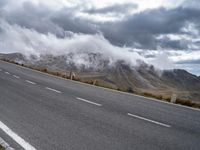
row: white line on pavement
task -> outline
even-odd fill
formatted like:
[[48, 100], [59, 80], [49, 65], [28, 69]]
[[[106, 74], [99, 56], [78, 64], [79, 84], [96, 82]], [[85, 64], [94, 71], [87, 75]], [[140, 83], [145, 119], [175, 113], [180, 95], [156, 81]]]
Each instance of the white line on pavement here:
[[99, 106], [103, 106], [102, 105], [94, 102], [92, 102], [88, 100], [81, 98], [77, 97], [76, 99], [82, 101], [95, 105]]
[[22, 147], [26, 150], [36, 150], [36, 148], [35, 148], [23, 139], [9, 128], [4, 123], [0, 121], [0, 129], [2, 130], [8, 135], [16, 142]]
[[46, 89], [57, 93], [62, 93], [62, 92], [52, 88], [46, 87]]
[[143, 120], [156, 124], [166, 127], [170, 128], [172, 126], [162, 123], [152, 120], [139, 116], [129, 113], [128, 114], [129, 116], [137, 118]]
[[5, 72], [5, 74], [11, 74], [9, 72]]
[[14, 75], [12, 76], [18, 79], [21, 77]]
[[34, 85], [37, 83], [27, 80], [25, 80], [26, 82]]

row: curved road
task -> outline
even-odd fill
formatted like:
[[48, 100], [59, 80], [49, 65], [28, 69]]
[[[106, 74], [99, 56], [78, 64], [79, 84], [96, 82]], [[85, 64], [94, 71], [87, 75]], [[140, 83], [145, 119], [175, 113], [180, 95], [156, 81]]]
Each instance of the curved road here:
[[176, 105], [169, 104], [142, 97], [126, 94], [105, 89], [78, 83], [70, 80], [66, 80], [28, 69], [0, 61], [0, 136], [7, 141], [10, 145], [16, 149], [39, 150], [135, 150], [151, 150], [200, 150], [200, 111], [193, 109]]

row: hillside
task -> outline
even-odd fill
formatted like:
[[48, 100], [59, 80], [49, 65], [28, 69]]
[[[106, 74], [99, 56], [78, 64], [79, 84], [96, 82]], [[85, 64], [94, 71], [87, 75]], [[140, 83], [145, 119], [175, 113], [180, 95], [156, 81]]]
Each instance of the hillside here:
[[101, 86], [107, 87], [124, 91], [139, 93], [144, 94], [153, 95], [165, 98], [169, 98], [173, 93], [177, 94], [179, 99], [190, 100], [200, 102], [200, 78], [184, 70], [177, 69], [160, 71], [155, 69], [152, 65], [148, 65], [143, 62], [138, 61], [138, 65], [133, 67], [130, 66], [123, 61], [118, 61], [114, 64], [112, 64], [107, 60], [102, 57], [101, 54], [96, 54], [92, 53], [88, 54], [84, 63], [79, 63], [77, 64], [73, 58], [73, 54], [58, 56], [54, 56], [50, 55], [42, 56], [39, 59], [33, 56], [28, 59], [21, 54], [17, 53], [13, 54], [0, 54], [0, 59], [6, 59], [27, 65], [35, 68], [42, 69], [46, 69], [53, 72], [58, 72], [67, 76], [68, 76], [73, 72], [79, 80], [90, 83], [94, 83]]

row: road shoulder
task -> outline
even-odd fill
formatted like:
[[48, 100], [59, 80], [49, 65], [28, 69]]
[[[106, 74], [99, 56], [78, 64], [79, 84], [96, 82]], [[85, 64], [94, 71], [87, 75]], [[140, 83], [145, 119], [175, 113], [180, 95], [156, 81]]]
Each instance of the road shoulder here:
[[0, 137], [0, 150], [16, 150], [10, 146], [7, 142]]

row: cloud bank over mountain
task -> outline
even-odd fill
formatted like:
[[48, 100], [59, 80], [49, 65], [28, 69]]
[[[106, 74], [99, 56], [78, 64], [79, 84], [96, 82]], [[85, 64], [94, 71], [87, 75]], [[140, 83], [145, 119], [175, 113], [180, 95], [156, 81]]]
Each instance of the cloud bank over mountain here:
[[68, 54], [72, 52], [78, 54], [88, 52], [101, 53], [106, 57], [114, 61], [123, 59], [132, 65], [136, 64], [137, 58], [150, 63], [161, 69], [178, 68], [184, 68], [193, 73], [200, 74], [200, 62], [200, 6], [198, 0], [179, 0], [175, 2], [171, 0], [165, 0], [151, 1], [123, 0], [119, 2], [115, 0], [110, 1], [104, 0], [101, 3], [97, 0], [51, 0], [47, 1], [31, 0], [1, 0], [0, 5], [0, 52], [6, 53], [17, 52], [21, 52], [26, 55], [34, 54], [38, 56], [42, 54], [50, 54], [57, 55]]

